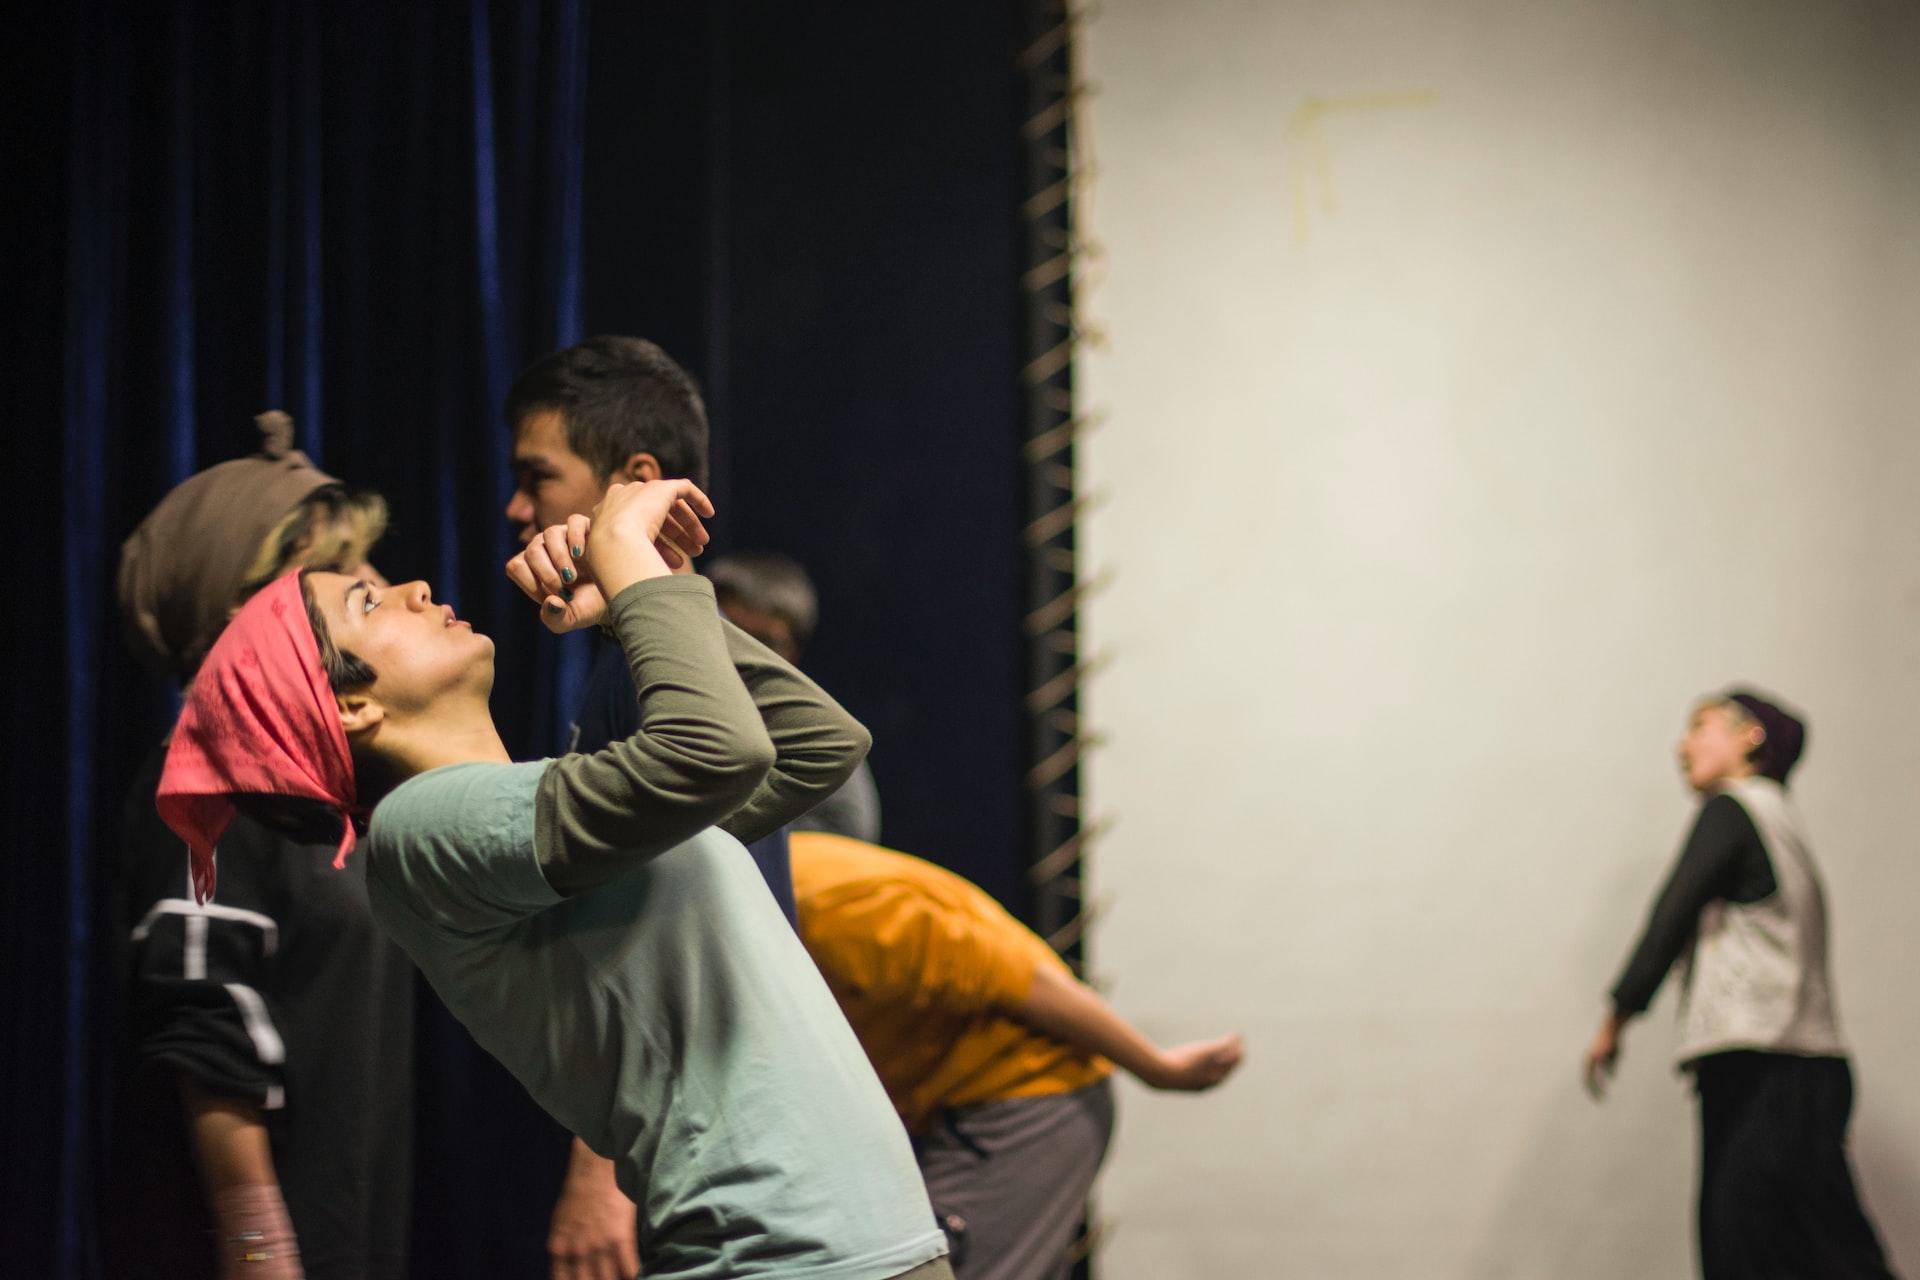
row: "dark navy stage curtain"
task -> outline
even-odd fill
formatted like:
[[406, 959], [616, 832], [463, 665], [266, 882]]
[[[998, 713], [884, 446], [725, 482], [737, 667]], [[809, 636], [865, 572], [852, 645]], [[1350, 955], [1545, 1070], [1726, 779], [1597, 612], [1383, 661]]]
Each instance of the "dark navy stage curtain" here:
[[[91, 1198], [104, 1144], [99, 1099], [113, 980], [99, 960], [109, 923], [102, 866], [134, 759], [163, 733], [173, 705], [165, 685], [135, 672], [120, 643], [111, 590], [118, 542], [169, 487], [195, 470], [255, 448], [254, 413], [277, 406], [294, 414], [300, 444], [327, 470], [390, 496], [394, 532], [376, 560], [391, 577], [421, 577], [499, 640], [495, 709], [516, 751], [546, 751], [572, 701], [580, 648], [550, 643], [504, 581], [508, 442], [499, 404], [514, 371], [533, 356], [582, 337], [581, 176], [587, 2], [419, 4], [122, 4], [93, 1], [62, 14], [67, 37], [9, 55], [36, 92], [10, 92], [24, 171], [37, 214], [31, 239], [8, 250], [27, 277], [61, 286], [39, 323], [58, 334], [27, 348], [59, 384], [9, 430], [57, 444], [38, 481], [33, 521], [60, 512], [42, 547], [34, 630], [10, 624], [8, 720], [34, 726], [31, 749], [8, 752], [4, 924], [7, 985], [5, 1235], [0, 1275], [72, 1278], [97, 1273]], [[436, 1011], [422, 1025], [421, 1275], [500, 1273], [446, 1245], [458, 1231], [431, 1190], [436, 1175], [471, 1165], [472, 1113], [503, 1087], [457, 1027]]]
[[872, 729], [886, 843], [945, 864], [976, 881], [1018, 913], [1028, 908], [1023, 841], [1023, 590], [1019, 271], [1019, 11], [1013, 4], [918, 5], [869, 0], [822, 5], [728, 0], [702, 6], [602, 6], [595, 14], [589, 154], [587, 314], [591, 331], [650, 333], [694, 368], [706, 385], [713, 418], [717, 549], [785, 550], [807, 565], [820, 590], [820, 627], [804, 658], [806, 668]]
[[[168, 692], [124, 658], [110, 594], [118, 542], [172, 483], [254, 444], [253, 414], [282, 406], [322, 466], [391, 497], [395, 527], [378, 561], [392, 576], [423, 576], [498, 640], [495, 710], [517, 753], [549, 750], [569, 707], [579, 645], [552, 645], [505, 588], [503, 387], [523, 361], [591, 330], [652, 335], [702, 376], [713, 411], [719, 546], [785, 548], [809, 563], [822, 588], [823, 622], [808, 664], [874, 731], [888, 842], [952, 865], [1021, 909], [1020, 808], [1017, 96], [1015, 6], [781, 5], [769, 0], [595, 7], [590, 36], [586, 0], [152, 4], [86, 0], [41, 14], [54, 33], [7, 45], [8, 263], [6, 441], [13, 523], [0, 711], [7, 806], [0, 862], [0, 985], [9, 1013], [0, 1058], [0, 1277], [92, 1276], [90, 1199], [101, 1149], [99, 1044], [111, 1030], [100, 851], [112, 849], [126, 777], [173, 712]], [[539, 1276], [566, 1137], [430, 1002], [420, 1028], [414, 1276]]]

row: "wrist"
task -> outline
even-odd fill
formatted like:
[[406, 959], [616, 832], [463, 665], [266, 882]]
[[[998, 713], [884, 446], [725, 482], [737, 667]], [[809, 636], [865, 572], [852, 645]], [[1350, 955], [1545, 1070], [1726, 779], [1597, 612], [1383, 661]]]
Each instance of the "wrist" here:
[[570, 1187], [577, 1189], [601, 1189], [616, 1186], [613, 1161], [598, 1155], [576, 1138], [572, 1150], [566, 1179]]
[[231, 1185], [214, 1193], [211, 1202], [217, 1224], [220, 1256], [225, 1264], [249, 1264], [278, 1263], [283, 1267], [298, 1258], [297, 1244], [280, 1189], [275, 1183]]
[[630, 583], [619, 591], [608, 595], [603, 624], [618, 635], [622, 620], [656, 607], [652, 602], [654, 598], [663, 596], [694, 595], [702, 598], [708, 611], [717, 612], [709, 580], [699, 575], [687, 576], [668, 574]]
[[1171, 1087], [1176, 1075], [1176, 1069], [1170, 1058], [1162, 1051], [1155, 1049], [1139, 1056], [1136, 1062], [1120, 1064], [1145, 1085], [1156, 1090], [1161, 1090]]
[[636, 583], [671, 576], [671, 572], [657, 551], [650, 544], [630, 553], [623, 549], [605, 553], [595, 557], [592, 567], [603, 594], [610, 601]]

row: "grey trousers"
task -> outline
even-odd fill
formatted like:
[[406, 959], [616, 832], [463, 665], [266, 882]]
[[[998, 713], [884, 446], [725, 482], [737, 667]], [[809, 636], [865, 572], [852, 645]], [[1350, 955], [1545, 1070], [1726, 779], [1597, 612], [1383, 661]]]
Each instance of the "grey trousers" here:
[[915, 1147], [934, 1212], [944, 1221], [953, 1216], [965, 1221], [951, 1260], [958, 1280], [1056, 1280], [1069, 1270], [1068, 1252], [1114, 1128], [1114, 1105], [1110, 1081], [1103, 1081], [1073, 1093], [984, 1104], [944, 1112]]
[[898, 1276], [894, 1280], [955, 1280], [946, 1257], [941, 1257], [915, 1267], [911, 1270]]

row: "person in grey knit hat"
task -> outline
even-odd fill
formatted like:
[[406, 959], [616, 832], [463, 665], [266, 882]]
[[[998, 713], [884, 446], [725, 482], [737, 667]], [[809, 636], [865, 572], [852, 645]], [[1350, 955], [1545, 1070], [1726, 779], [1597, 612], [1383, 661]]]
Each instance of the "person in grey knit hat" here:
[[1685, 956], [1678, 1066], [1694, 1080], [1699, 1100], [1701, 1152], [1697, 1226], [1702, 1274], [1711, 1280], [1764, 1276], [1817, 1276], [1827, 1280], [1881, 1280], [1892, 1275], [1857, 1192], [1845, 1147], [1854, 1086], [1829, 971], [1828, 918], [1820, 876], [1787, 783], [1805, 748], [1806, 723], [1775, 700], [1742, 687], [1700, 699], [1677, 751], [1686, 783], [1703, 799], [1694, 826], [1610, 998], [1610, 1007], [1585, 1055], [1586, 1084], [1598, 1098], [1617, 1063], [1623, 1029], [1647, 1008], [1669, 970]]
[[[119, 866], [109, 868], [121, 951], [115, 958], [128, 1009], [116, 1062], [105, 1237], [113, 1276], [398, 1277], [405, 1275], [410, 1190], [412, 966], [372, 922], [362, 868], [333, 871], [331, 843], [303, 843], [242, 816], [220, 842], [220, 902], [201, 908], [187, 891], [187, 850], [155, 815], [154, 794], [164, 753], [164, 743], [147, 758], [129, 792]], [[293, 421], [278, 411], [259, 415], [260, 450], [199, 472], [168, 493], [123, 544], [118, 579], [120, 612], [129, 649], [142, 663], [187, 684], [244, 598], [297, 565], [324, 567], [379, 578], [365, 561], [387, 525], [384, 499], [348, 489], [293, 446]]]
[[201, 471], [169, 492], [123, 543], [117, 581], [118, 601], [128, 647], [145, 665], [187, 680], [212, 641], [243, 597], [294, 564], [359, 565], [386, 529], [387, 507], [379, 495], [349, 490], [293, 446], [293, 422], [283, 411], [269, 411], [255, 418], [262, 437], [260, 451]]

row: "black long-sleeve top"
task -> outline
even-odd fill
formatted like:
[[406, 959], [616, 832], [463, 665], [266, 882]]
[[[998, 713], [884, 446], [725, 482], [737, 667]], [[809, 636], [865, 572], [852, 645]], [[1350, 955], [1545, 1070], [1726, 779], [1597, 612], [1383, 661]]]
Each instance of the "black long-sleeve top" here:
[[368, 905], [364, 865], [358, 855], [336, 871], [332, 840], [313, 845], [288, 839], [242, 814], [220, 841], [219, 897], [200, 907], [189, 890], [185, 846], [159, 819], [153, 799], [165, 754], [158, 748], [147, 759], [128, 796], [118, 888], [123, 900], [127, 1018], [119, 1053], [106, 1216], [111, 1275], [136, 1280], [216, 1274], [210, 1219], [194, 1164], [179, 1086], [184, 1077], [209, 1094], [250, 1103], [268, 1128], [274, 1164], [309, 1280], [398, 1280], [406, 1275], [411, 1190], [413, 975], [411, 963], [376, 927]]
[[1777, 882], [1764, 844], [1746, 809], [1730, 794], [1718, 794], [1703, 805], [1678, 860], [1654, 904], [1638, 942], [1611, 994], [1616, 1014], [1624, 1018], [1645, 1011], [1671, 967], [1690, 944], [1703, 909], [1714, 899], [1746, 904], [1761, 901], [1777, 892]]

